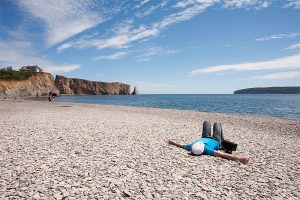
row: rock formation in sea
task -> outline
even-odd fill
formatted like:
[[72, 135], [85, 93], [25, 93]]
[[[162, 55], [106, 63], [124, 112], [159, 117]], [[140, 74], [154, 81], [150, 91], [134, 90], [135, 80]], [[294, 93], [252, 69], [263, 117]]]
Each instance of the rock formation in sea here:
[[67, 78], [63, 76], [57, 75], [55, 79], [55, 84], [58, 89], [60, 92], [60, 94], [71, 95], [129, 95], [130, 93], [130, 85], [118, 82], [113, 82], [111, 83], [92, 81], [82, 79], [72, 78]]
[[43, 73], [35, 73], [31, 74], [28, 78], [21, 80], [6, 80], [0, 79], [0, 97], [30, 97], [43, 96], [47, 96], [49, 92], [55, 93], [59, 96], [59, 91], [56, 87], [54, 83], [54, 80], [51, 74], [42, 72]]
[[137, 86], [135, 86], [133, 92], [130, 94], [134, 95], [138, 95], [138, 90]]

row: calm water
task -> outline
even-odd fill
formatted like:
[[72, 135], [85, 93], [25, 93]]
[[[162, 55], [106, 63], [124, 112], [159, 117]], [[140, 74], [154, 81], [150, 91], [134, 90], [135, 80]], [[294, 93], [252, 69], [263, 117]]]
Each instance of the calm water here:
[[144, 107], [163, 108], [185, 110], [191, 110], [208, 112], [231, 113], [271, 116], [285, 118], [300, 118], [300, 95], [274, 94], [253, 95], [255, 94], [248, 95], [244, 94], [209, 95], [195, 94], [197, 95], [175, 94], [169, 95], [165, 94], [163, 95], [139, 95], [135, 96], [125, 95], [110, 95], [88, 96], [63, 96], [58, 98], [54, 101], [63, 102], [88, 103], [91, 104], [105, 104], [114, 105], [133, 106]]

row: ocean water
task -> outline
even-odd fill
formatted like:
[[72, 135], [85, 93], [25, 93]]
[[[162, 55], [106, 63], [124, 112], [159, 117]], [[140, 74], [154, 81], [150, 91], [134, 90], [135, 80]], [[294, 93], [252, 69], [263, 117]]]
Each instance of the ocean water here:
[[207, 112], [230, 113], [271, 116], [282, 118], [300, 118], [300, 94], [232, 94], [159, 94], [145, 94], [136, 96], [130, 95], [106, 95], [84, 96], [62, 96], [55, 99], [55, 101], [62, 102], [70, 102], [79, 103], [98, 104], [119, 105], [128, 106], [147, 107], [172, 109], [183, 110], [190, 110]]

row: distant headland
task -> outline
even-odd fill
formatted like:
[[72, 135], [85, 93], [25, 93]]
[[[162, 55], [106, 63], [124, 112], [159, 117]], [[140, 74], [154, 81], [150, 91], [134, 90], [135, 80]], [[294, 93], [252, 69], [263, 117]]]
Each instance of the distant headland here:
[[30, 65], [20, 67], [19, 70], [14, 70], [11, 66], [4, 68], [0, 68], [0, 98], [13, 97], [27, 97], [48, 96], [48, 94], [56, 94], [56, 96], [65, 95], [131, 95], [137, 95], [138, 91], [137, 86], [134, 87], [134, 91], [131, 93], [130, 85], [125, 83], [117, 82], [108, 83], [106, 82], [93, 81], [75, 78], [67, 78], [62, 76], [56, 75], [55, 80], [50, 73], [45, 72], [42, 68], [36, 65], [28, 66]]
[[256, 88], [250, 88], [238, 90], [234, 91], [234, 94], [300, 94], [300, 87], [258, 87]]

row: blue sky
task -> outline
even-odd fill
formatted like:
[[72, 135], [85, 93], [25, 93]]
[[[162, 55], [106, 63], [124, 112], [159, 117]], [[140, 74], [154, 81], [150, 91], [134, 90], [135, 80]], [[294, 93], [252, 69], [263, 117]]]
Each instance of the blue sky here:
[[250, 87], [290, 86], [300, 86], [300, 0], [167, 0], [109, 0], [105, 1], [91, 0], [0, 0], [0, 67], [11, 66], [17, 68], [23, 65], [38, 65], [54, 75], [58, 74], [69, 77], [108, 82], [124, 82], [132, 86], [137, 85], [141, 93], [188, 93], [192, 94], [231, 93], [235, 90]]

